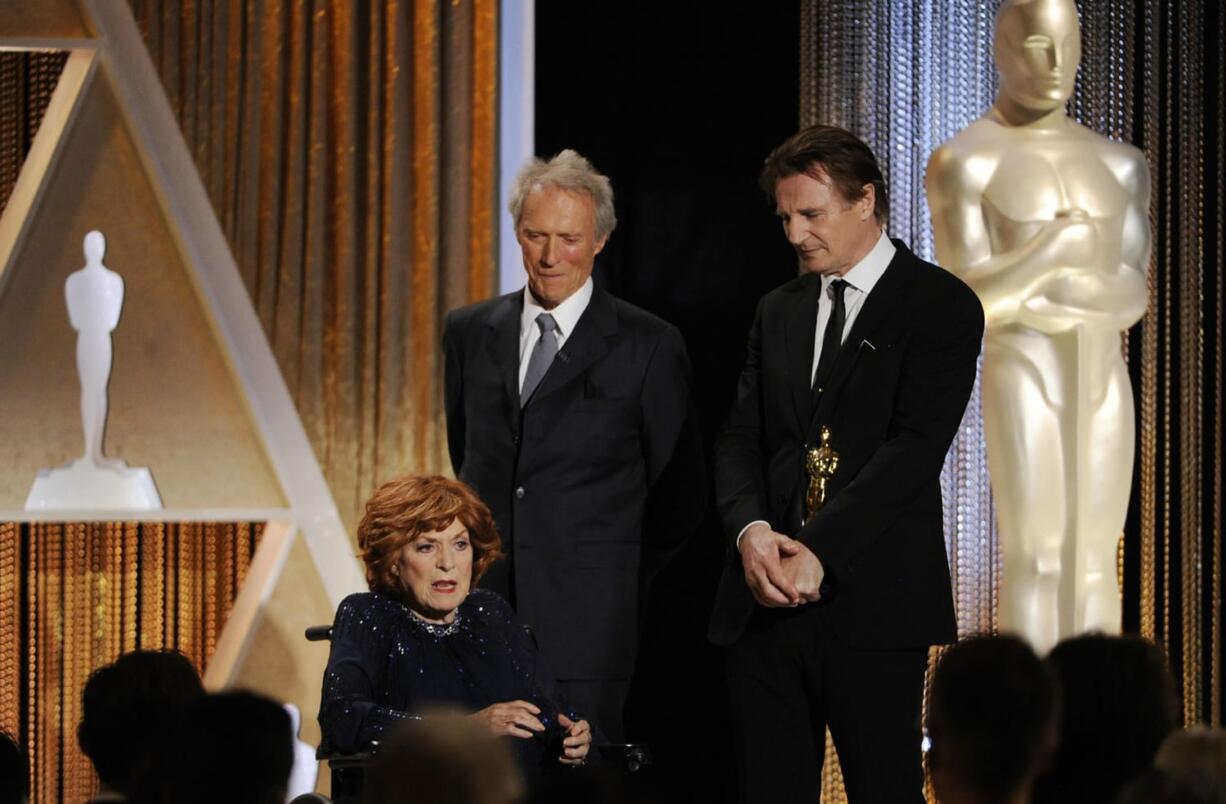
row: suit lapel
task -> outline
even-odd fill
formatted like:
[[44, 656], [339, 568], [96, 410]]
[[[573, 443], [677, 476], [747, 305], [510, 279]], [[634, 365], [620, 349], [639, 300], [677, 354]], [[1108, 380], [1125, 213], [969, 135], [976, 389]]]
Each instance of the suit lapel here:
[[812, 366], [816, 329], [817, 309], [821, 286], [820, 276], [810, 274], [804, 277], [797, 287], [786, 321], [786, 357], [794, 407], [798, 423], [802, 427], [809, 421], [813, 408]]
[[885, 323], [891, 320], [893, 312], [905, 297], [905, 289], [910, 277], [909, 267], [914, 257], [900, 241], [895, 240], [896, 253], [864, 303], [838, 355], [823, 397], [814, 414], [814, 421], [825, 414], [838, 398], [841, 388], [851, 374], [859, 357], [864, 350], [877, 348], [878, 344], [873, 344], [873, 337]]
[[523, 296], [521, 291], [503, 297], [489, 318], [486, 347], [500, 377], [503, 386], [505, 410], [512, 425], [517, 421], [520, 408], [518, 385], [520, 322], [523, 306]]
[[529, 402], [533, 405], [563, 387], [608, 353], [609, 349], [607, 338], [618, 331], [617, 316], [612, 297], [598, 287], [593, 289], [593, 294], [588, 306], [579, 319], [573, 332], [569, 334]]

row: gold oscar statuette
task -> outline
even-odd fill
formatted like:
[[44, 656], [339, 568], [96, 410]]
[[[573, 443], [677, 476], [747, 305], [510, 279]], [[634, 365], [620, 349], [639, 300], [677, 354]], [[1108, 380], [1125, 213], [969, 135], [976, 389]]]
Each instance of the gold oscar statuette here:
[[827, 482], [834, 474], [837, 469], [840, 457], [830, 445], [831, 433], [828, 427], [823, 426], [820, 430], [820, 442], [817, 447], [808, 449], [806, 455], [806, 469], [809, 476], [809, 483], [806, 495], [806, 519], [810, 518], [825, 504], [827, 491]]

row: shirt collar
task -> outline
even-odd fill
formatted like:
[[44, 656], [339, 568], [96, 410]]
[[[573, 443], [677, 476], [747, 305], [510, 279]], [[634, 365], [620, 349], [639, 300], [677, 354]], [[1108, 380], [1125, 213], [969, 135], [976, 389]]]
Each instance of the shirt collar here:
[[896, 248], [883, 229], [877, 242], [867, 254], [841, 277], [822, 276], [822, 289], [825, 294], [834, 278], [843, 278], [849, 286], [867, 295], [872, 289], [883, 274], [896, 253]]
[[557, 335], [563, 338], [569, 337], [590, 302], [594, 290], [593, 279], [589, 276], [583, 285], [570, 296], [551, 310], [545, 310], [536, 300], [526, 284], [524, 291], [524, 301], [521, 319], [521, 333], [526, 332], [529, 327], [535, 327], [537, 317], [542, 313], [548, 312], [553, 316], [557, 329]]

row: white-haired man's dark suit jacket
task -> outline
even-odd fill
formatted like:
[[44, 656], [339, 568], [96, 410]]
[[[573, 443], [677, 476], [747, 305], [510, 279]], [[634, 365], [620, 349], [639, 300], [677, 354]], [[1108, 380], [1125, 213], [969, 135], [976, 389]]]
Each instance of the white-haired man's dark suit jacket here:
[[[558, 679], [608, 681], [625, 689], [635, 664], [642, 569], [683, 540], [697, 523], [704, 500], [701, 449], [691, 411], [688, 357], [679, 331], [664, 321], [595, 287], [592, 299], [527, 405], [521, 409], [518, 376], [522, 291], [452, 311], [444, 323], [445, 403], [450, 454], [455, 473], [489, 505], [503, 539], [508, 560], [495, 563], [483, 584], [509, 597], [521, 618], [531, 626]], [[611, 738], [619, 734], [620, 723], [598, 723]]]

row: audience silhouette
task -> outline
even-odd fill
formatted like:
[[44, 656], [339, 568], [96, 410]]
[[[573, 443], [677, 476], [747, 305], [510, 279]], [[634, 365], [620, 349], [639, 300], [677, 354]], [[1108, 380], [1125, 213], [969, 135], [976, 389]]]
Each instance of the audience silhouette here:
[[101, 792], [95, 801], [123, 801], [132, 797], [138, 779], [148, 771], [152, 763], [152, 750], [168, 738], [182, 709], [205, 694], [196, 670], [184, 655], [171, 651], [134, 651], [121, 656], [113, 663], [95, 670], [87, 681], [82, 694], [83, 716], [77, 732], [78, 743], [95, 768], [101, 784]]
[[182, 712], [176, 728], [160, 753], [157, 772], [140, 804], [283, 804], [287, 797], [287, 785], [293, 762], [293, 741], [291, 718], [280, 704], [256, 693], [237, 691], [210, 694], [195, 701]]
[[367, 780], [365, 804], [402, 804], [411, 790], [413, 799], [434, 804], [513, 804], [522, 800], [525, 790], [524, 782], [511, 750], [504, 740], [494, 736], [477, 721], [458, 712], [439, 712], [431, 714], [420, 721], [408, 721], [400, 725], [380, 748], [376, 762]]
[[1026, 642], [1011, 636], [970, 637], [948, 649], [938, 664], [933, 677], [926, 729], [931, 743], [928, 760], [935, 790], [941, 804], [1010, 804], [1028, 801], [1032, 783], [1055, 749], [1059, 711], [1058, 683], [1051, 669], [1045, 665]]
[[29, 774], [26, 756], [21, 746], [7, 733], [0, 731], [0, 804], [27, 804], [29, 792]]

